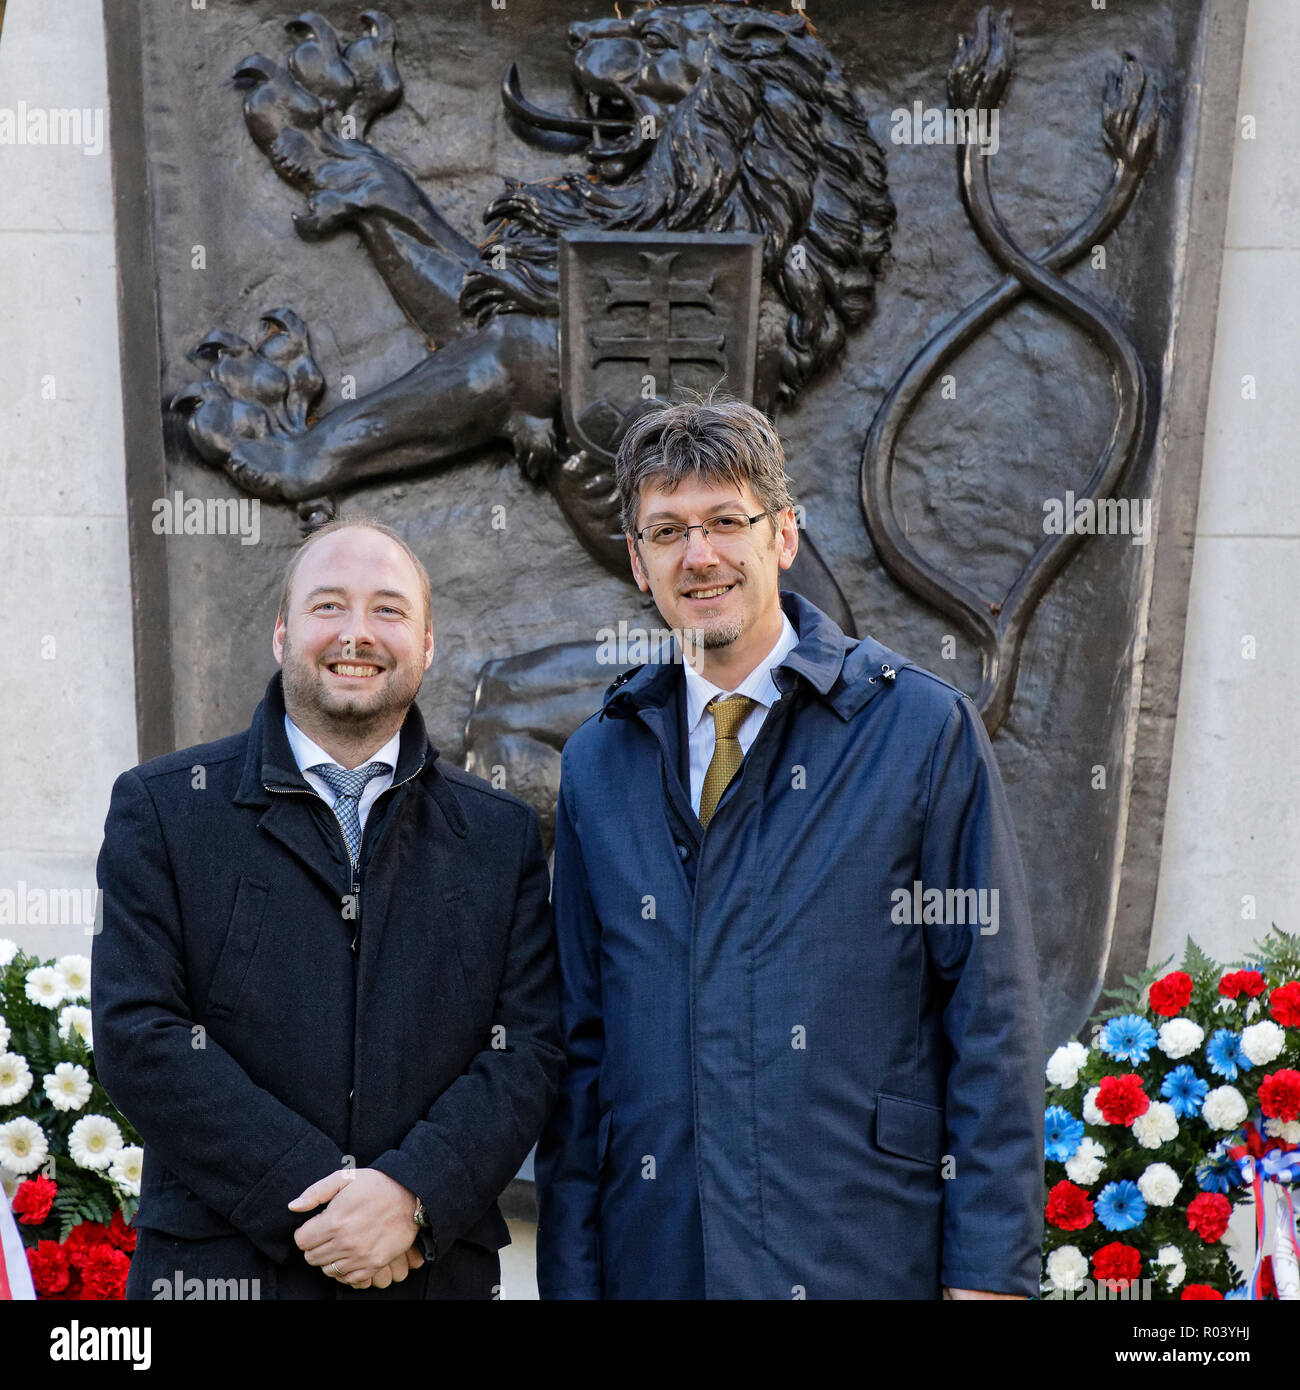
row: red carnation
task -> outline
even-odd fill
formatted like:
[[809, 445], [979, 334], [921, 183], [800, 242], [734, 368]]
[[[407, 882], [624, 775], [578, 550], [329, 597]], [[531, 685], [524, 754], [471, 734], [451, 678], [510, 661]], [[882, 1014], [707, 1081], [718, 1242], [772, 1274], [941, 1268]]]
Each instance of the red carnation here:
[[1266, 987], [1266, 980], [1260, 972], [1253, 970], [1227, 972], [1221, 979], [1219, 985], [1219, 993], [1225, 997], [1235, 999], [1244, 994], [1252, 998], [1256, 997], [1262, 993]]
[[48, 1218], [52, 1203], [57, 1191], [57, 1185], [47, 1177], [40, 1176], [23, 1181], [19, 1186], [13, 1200], [12, 1209], [19, 1222], [30, 1225], [40, 1225]]
[[103, 1224], [89, 1221], [83, 1221], [73, 1228], [64, 1243], [70, 1261], [74, 1266], [79, 1268], [84, 1266], [95, 1249], [109, 1242], [109, 1228]]
[[108, 1240], [115, 1248], [127, 1252], [134, 1252], [138, 1239], [136, 1230], [125, 1222], [120, 1209], [114, 1211], [112, 1219], [108, 1228]]
[[84, 1297], [93, 1300], [120, 1300], [124, 1298], [126, 1282], [130, 1267], [130, 1257], [106, 1243], [92, 1248], [88, 1259], [82, 1269]]
[[1142, 1264], [1141, 1253], [1135, 1248], [1121, 1242], [1112, 1242], [1096, 1250], [1091, 1260], [1095, 1280], [1115, 1282], [1120, 1288], [1125, 1288], [1140, 1275]]
[[1300, 1117], [1300, 1072], [1293, 1069], [1281, 1069], [1272, 1074], [1266, 1074], [1260, 1084], [1258, 1093], [1264, 1116], [1292, 1123]]
[[1187, 1210], [1187, 1221], [1190, 1229], [1197, 1233], [1204, 1242], [1211, 1243], [1219, 1241], [1226, 1230], [1231, 1212], [1231, 1205], [1225, 1196], [1217, 1193], [1203, 1192], [1193, 1199]]
[[1063, 1230], [1082, 1230], [1092, 1223], [1095, 1209], [1085, 1190], [1067, 1180], [1061, 1180], [1050, 1191], [1046, 1209], [1046, 1218], [1052, 1224]]
[[1300, 981], [1293, 981], [1276, 988], [1270, 993], [1270, 1007], [1274, 1020], [1283, 1026], [1300, 1027]]
[[1095, 1104], [1107, 1124], [1131, 1125], [1135, 1119], [1146, 1112], [1150, 1106], [1150, 1098], [1145, 1094], [1141, 1077], [1136, 1073], [1131, 1072], [1120, 1076], [1106, 1076], [1102, 1078]]
[[1210, 1286], [1202, 1284], [1191, 1284], [1185, 1287], [1181, 1295], [1181, 1301], [1198, 1301], [1223, 1300], [1224, 1296]]
[[69, 1262], [67, 1253], [57, 1241], [42, 1240], [35, 1246], [27, 1249], [26, 1254], [36, 1292], [43, 1296], [51, 1296], [66, 1288], [69, 1281]]
[[1152, 1010], [1163, 1016], [1172, 1017], [1180, 1013], [1188, 1004], [1192, 996], [1193, 984], [1192, 978], [1186, 972], [1174, 971], [1153, 982], [1149, 991], [1149, 1003]]

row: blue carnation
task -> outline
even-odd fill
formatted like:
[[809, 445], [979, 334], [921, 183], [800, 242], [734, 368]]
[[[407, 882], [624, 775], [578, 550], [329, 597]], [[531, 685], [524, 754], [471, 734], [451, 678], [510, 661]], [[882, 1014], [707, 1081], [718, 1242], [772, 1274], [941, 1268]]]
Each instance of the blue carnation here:
[[1045, 1110], [1045, 1158], [1063, 1163], [1073, 1156], [1078, 1147], [1084, 1132], [1084, 1124], [1061, 1106], [1054, 1105]]
[[1234, 1161], [1226, 1152], [1224, 1144], [1220, 1143], [1210, 1150], [1203, 1161], [1197, 1165], [1195, 1172], [1198, 1185], [1205, 1191], [1226, 1194], [1236, 1182], [1239, 1176], [1237, 1167]]
[[1117, 1060], [1138, 1063], [1147, 1062], [1151, 1049], [1158, 1040], [1158, 1032], [1147, 1020], [1135, 1013], [1110, 1019], [1103, 1029], [1099, 1039], [1099, 1047]]
[[1095, 1200], [1095, 1213], [1102, 1225], [1108, 1230], [1114, 1232], [1130, 1230], [1139, 1225], [1144, 1220], [1147, 1208], [1137, 1184], [1127, 1179], [1108, 1183]]
[[1208, 1083], [1198, 1077], [1189, 1065], [1183, 1064], [1167, 1074], [1161, 1087], [1160, 1094], [1170, 1102], [1177, 1117], [1183, 1119], [1199, 1115], [1209, 1088]]
[[1219, 1029], [1212, 1036], [1205, 1049], [1211, 1070], [1230, 1081], [1235, 1080], [1241, 1070], [1250, 1069], [1251, 1063], [1241, 1050], [1240, 1034], [1227, 1029]]

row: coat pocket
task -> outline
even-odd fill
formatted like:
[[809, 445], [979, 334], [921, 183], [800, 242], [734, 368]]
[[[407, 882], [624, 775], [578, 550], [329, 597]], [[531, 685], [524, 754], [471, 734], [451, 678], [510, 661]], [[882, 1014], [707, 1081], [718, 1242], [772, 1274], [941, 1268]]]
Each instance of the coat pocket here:
[[923, 1102], [881, 1093], [877, 1096], [875, 1138], [878, 1147], [890, 1153], [937, 1167], [943, 1157], [946, 1130], [946, 1116], [942, 1108]]
[[266, 885], [241, 878], [224, 943], [210, 982], [206, 1003], [206, 1012], [213, 1017], [230, 1017], [235, 1012], [243, 993], [251, 962], [259, 940], [269, 890]]

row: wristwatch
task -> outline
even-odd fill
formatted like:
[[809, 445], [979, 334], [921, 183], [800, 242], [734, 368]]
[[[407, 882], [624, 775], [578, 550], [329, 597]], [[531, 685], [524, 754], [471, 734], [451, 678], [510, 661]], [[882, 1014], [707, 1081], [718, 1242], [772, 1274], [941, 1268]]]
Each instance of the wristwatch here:
[[417, 1194], [417, 1199], [415, 1209], [413, 1215], [415, 1223], [418, 1229], [423, 1230], [429, 1230], [429, 1225], [427, 1217], [422, 1201]]

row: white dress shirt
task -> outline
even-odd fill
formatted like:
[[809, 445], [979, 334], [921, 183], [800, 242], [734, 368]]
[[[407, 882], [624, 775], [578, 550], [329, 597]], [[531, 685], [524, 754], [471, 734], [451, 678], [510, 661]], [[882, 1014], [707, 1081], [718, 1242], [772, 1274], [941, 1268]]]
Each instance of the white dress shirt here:
[[[342, 768], [341, 764], [306, 735], [286, 714], [284, 719], [286, 733], [296, 762], [306, 781], [332, 809], [337, 799], [333, 789], [318, 775], [306, 770], [315, 765], [325, 763]], [[359, 822], [363, 833], [368, 813], [378, 796], [392, 785], [400, 744], [400, 730], [366, 762], [380, 761], [388, 764], [388, 772], [373, 777], [367, 784], [359, 800], [358, 809]]]
[[689, 663], [683, 663], [686, 681], [687, 725], [689, 743], [691, 804], [698, 816], [704, 779], [716, 745], [716, 726], [712, 715], [705, 709], [711, 699], [734, 694], [746, 696], [756, 702], [740, 726], [737, 735], [743, 755], [748, 753], [772, 705], [781, 697], [770, 673], [798, 643], [798, 636], [784, 611], [781, 634], [768, 654], [741, 684], [731, 691], [725, 691], [697, 673]]

